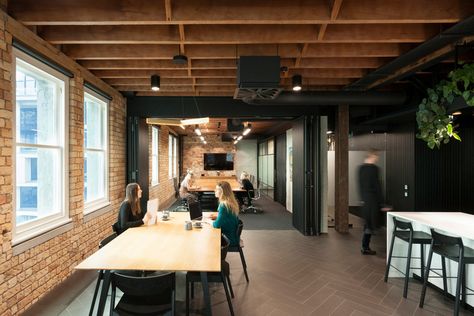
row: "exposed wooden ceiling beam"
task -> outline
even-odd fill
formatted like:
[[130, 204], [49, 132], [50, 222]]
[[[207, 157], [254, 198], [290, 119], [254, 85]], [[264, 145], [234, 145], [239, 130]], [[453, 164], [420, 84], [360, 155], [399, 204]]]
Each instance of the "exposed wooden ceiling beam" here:
[[181, 54], [185, 54], [185, 45], [184, 47], [185, 37], [184, 26], [183, 24], [179, 24], [179, 28], [180, 46], [180, 50]]
[[[336, 20], [340, 10], [342, 3], [343, 0], [330, 0], [330, 11], [329, 9], [330, 14], [330, 18], [331, 22]], [[321, 25], [318, 35], [318, 40], [321, 41], [325, 38], [324, 37], [328, 25], [329, 24], [325, 23]]]
[[[91, 70], [111, 69], [150, 69], [161, 70], [186, 69], [186, 66], [174, 64], [171, 60], [156, 60], [127, 59], [123, 60], [78, 60], [81, 65]], [[378, 68], [390, 60], [386, 58], [370, 58], [366, 57], [354, 58], [334, 58], [328, 57], [324, 58], [302, 58], [296, 68]], [[236, 59], [193, 59], [190, 65], [192, 69], [237, 69]], [[281, 59], [281, 65], [293, 65], [294, 61], [291, 59]]]
[[[89, 45], [63, 45], [63, 52], [74, 59], [104, 59], [108, 60], [121, 59], [171, 59], [176, 53], [176, 45], [123, 45], [111, 44], [97, 45], [91, 44]], [[319, 44], [310, 44], [306, 52], [305, 57], [395, 57], [409, 50], [413, 46], [409, 44], [400, 44], [390, 43], [378, 44], [370, 43], [364, 44], [356, 43], [352, 44], [348, 43], [323, 43]], [[189, 45], [187, 48], [187, 54], [188, 58], [197, 59], [235, 59], [236, 55], [235, 51], [236, 45], [214, 45], [210, 46], [202, 45]], [[275, 45], [238, 45], [238, 50], [240, 55], [275, 55]], [[279, 55], [283, 58], [296, 58], [301, 54], [297, 44], [284, 44], [279, 46]]]
[[331, 43], [417, 43], [422, 42], [438, 33], [440, 28], [436, 25], [430, 24], [381, 24], [375, 25], [358, 24], [354, 25], [334, 25], [327, 29], [322, 40], [318, 39], [319, 26], [312, 25], [190, 25], [186, 27], [186, 36], [184, 36], [184, 26], [182, 37], [179, 27], [163, 25], [143, 26], [145, 25], [131, 26], [46, 26], [42, 28], [40, 36], [52, 44], [201, 44], [260, 44], [291, 43], [314, 43], [318, 42]]
[[[359, 78], [363, 76], [368, 72], [364, 69], [298, 69], [296, 70], [290, 70], [289, 76], [291, 76], [297, 72], [306, 78]], [[158, 72], [155, 70], [96, 70], [92, 72], [99, 78], [148, 78], [152, 75]], [[198, 78], [236, 78], [236, 70], [191, 70], [191, 76]], [[159, 71], [159, 75], [163, 78], [187, 78], [189, 77], [186, 69], [182, 70], [163, 70]]]
[[165, 9], [165, 18], [168, 22], [172, 21], [172, 9], [171, 0], [166, 0], [164, 1]]
[[304, 43], [297, 58], [296, 57], [295, 66], [296, 68], [300, 67], [300, 63], [302, 58], [306, 53], [307, 49], [308, 51], [309, 43]]
[[470, 0], [447, 1], [443, 0], [400, 0], [396, 1], [376, 0], [344, 1], [344, 9], [336, 20], [331, 20], [325, 1], [303, 0], [295, 0], [290, 2], [283, 0], [241, 0], [230, 5], [225, 1], [202, 0], [198, 1], [173, 0], [173, 12], [171, 17], [171, 2], [167, 13], [166, 0], [159, 6], [156, 1], [142, 0], [129, 1], [125, 0], [78, 0], [74, 1], [54, 0], [43, 1], [31, 0], [16, 0], [9, 3], [8, 12], [15, 18], [24, 24], [51, 25], [105, 25], [175, 24], [291, 24], [394, 23], [454, 23], [474, 12], [474, 2]]

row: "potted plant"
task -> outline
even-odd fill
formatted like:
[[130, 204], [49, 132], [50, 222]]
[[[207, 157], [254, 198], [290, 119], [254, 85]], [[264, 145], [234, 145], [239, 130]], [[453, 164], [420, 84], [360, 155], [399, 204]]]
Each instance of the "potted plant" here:
[[451, 138], [461, 141], [461, 139], [453, 125], [453, 117], [448, 113], [447, 108], [454, 100], [457, 97], [462, 97], [468, 106], [474, 106], [474, 64], [466, 64], [450, 72], [447, 80], [443, 80], [437, 84], [434, 88], [427, 89], [427, 96], [421, 102], [418, 110], [416, 114], [417, 123], [419, 131], [417, 137], [425, 141], [430, 149], [439, 148], [443, 143], [447, 144]]

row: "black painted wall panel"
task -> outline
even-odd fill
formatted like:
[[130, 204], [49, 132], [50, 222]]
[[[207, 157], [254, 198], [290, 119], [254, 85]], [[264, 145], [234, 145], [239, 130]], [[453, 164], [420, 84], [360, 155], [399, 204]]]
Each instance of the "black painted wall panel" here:
[[396, 126], [392, 126], [390, 131], [387, 135], [386, 140], [386, 203], [392, 206], [397, 211], [415, 211], [415, 205], [415, 142], [414, 123], [410, 123], [404, 125]]
[[287, 163], [286, 154], [286, 133], [276, 136], [275, 173], [276, 186], [275, 187], [275, 201], [276, 201], [286, 207], [286, 161]]
[[305, 235], [305, 185], [304, 181], [305, 177], [305, 122], [303, 117], [299, 119], [295, 120], [292, 128], [293, 154], [293, 226]]

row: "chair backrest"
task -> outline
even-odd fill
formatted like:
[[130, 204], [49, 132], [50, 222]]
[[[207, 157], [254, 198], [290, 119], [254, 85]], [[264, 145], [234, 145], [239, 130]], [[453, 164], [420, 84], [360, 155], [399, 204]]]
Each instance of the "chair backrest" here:
[[239, 218], [237, 229], [237, 237], [240, 239], [243, 229], [243, 223]]
[[99, 248], [102, 248], [103, 247], [115, 238], [117, 237], [117, 233], [113, 232], [115, 233], [113, 233], [105, 238], [99, 242]]
[[412, 232], [413, 230], [412, 223], [410, 222], [401, 221], [399, 220], [395, 217], [393, 217], [394, 226], [394, 230], [399, 230], [397, 229], [404, 230], [409, 230]]
[[224, 261], [226, 257], [230, 243], [229, 239], [223, 234], [221, 234], [221, 261]]
[[463, 251], [464, 247], [463, 242], [461, 237], [457, 237], [445, 235], [436, 231], [432, 228], [431, 227], [432, 245], [435, 246], [459, 246], [460, 250]]
[[190, 214], [190, 219], [193, 220], [201, 219], [202, 217], [202, 211], [201, 206], [199, 201], [197, 201], [195, 202], [189, 203], [188, 206]]
[[156, 275], [153, 275], [140, 277], [128, 275], [118, 272], [114, 272], [112, 275], [112, 286], [119, 288], [123, 293], [132, 296], [156, 296], [161, 298], [158, 304], [163, 304], [171, 302], [172, 294], [175, 288], [175, 273], [173, 272]]

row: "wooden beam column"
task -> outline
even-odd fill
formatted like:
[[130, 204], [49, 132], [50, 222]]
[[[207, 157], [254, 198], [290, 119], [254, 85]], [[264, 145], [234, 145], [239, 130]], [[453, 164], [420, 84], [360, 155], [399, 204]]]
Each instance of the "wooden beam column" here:
[[335, 135], [336, 139], [335, 148], [335, 230], [341, 233], [347, 233], [349, 225], [348, 220], [349, 199], [348, 188], [349, 184], [348, 169], [348, 146], [349, 124], [349, 109], [348, 105], [340, 105], [337, 110], [336, 127]]

